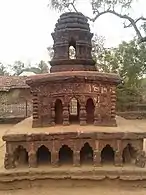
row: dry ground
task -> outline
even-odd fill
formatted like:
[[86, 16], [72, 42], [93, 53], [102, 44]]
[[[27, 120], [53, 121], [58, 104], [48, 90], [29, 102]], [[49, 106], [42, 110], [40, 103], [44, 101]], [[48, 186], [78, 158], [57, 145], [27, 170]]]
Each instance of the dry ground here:
[[37, 195], [35, 194], [44, 195], [69, 195], [67, 194], [74, 195], [83, 195], [81, 194], [88, 195], [118, 195], [146, 195], [146, 189], [137, 189], [133, 188], [121, 189], [117, 188], [117, 189], [106, 187], [108, 188], [100, 187], [88, 188], [84, 187], [80, 187], [64, 188], [54, 189], [56, 188], [39, 188], [33, 187], [35, 188], [24, 190], [20, 190], [14, 191], [16, 190], [10, 191], [0, 191], [0, 195], [33, 195], [31, 194]]

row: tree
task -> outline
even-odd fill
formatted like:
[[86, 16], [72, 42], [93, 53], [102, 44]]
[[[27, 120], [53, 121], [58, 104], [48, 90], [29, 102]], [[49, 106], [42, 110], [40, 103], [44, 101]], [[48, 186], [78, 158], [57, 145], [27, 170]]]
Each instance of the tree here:
[[43, 73], [48, 73], [49, 72], [49, 68], [47, 64], [46, 65], [46, 61], [45, 63], [42, 59], [38, 65], [38, 69], [40, 70], [40, 74]]
[[125, 83], [126, 82], [128, 86], [134, 86], [138, 87], [139, 83], [140, 85], [140, 80], [142, 77], [146, 69], [146, 54], [145, 56], [146, 50], [146, 45], [144, 44], [142, 44], [138, 45], [136, 41], [137, 40], [133, 40], [128, 43], [126, 42], [122, 42], [117, 48], [105, 49], [103, 51], [99, 56], [98, 54], [97, 62], [98, 62], [97, 66], [98, 66], [100, 71], [105, 72], [114, 72], [120, 74], [120, 75]]
[[[23, 71], [32, 72], [36, 74], [48, 73], [49, 72], [49, 68], [47, 64], [46, 65], [46, 61], [45, 63], [42, 59], [39, 63], [40, 64], [36, 64], [36, 66], [31, 66], [30, 64], [30, 66], [25, 68], [24, 70], [23, 68]], [[50, 52], [52, 52], [51, 50]]]
[[[141, 28], [146, 32], [146, 17], [142, 16], [138, 17], [139, 18], [134, 18], [131, 16], [130, 15], [130, 11], [132, 7], [133, 3], [137, 0], [93, 0], [89, 1], [91, 2], [93, 14], [94, 17], [92, 18], [86, 16], [88, 20], [94, 22], [101, 16], [107, 14], [112, 14], [122, 19], [124, 19], [124, 28], [126, 28], [133, 27], [135, 31], [138, 38], [138, 43], [146, 42], [146, 34], [144, 37], [142, 34]], [[76, 7], [76, 2], [77, 4], [78, 0], [50, 0], [50, 6], [56, 10], [60, 11], [61, 12], [67, 9], [67, 10], [72, 11], [78, 12], [77, 8]], [[141, 24], [139, 28], [138, 22], [142, 22], [142, 26]]]
[[142, 100], [142, 83], [143, 79], [142, 79], [144, 72], [145, 74], [146, 66], [146, 45], [142, 44], [138, 45], [136, 41], [137, 40], [133, 40], [128, 43], [124, 42], [119, 45], [118, 48], [104, 49], [102, 53], [97, 57], [98, 64], [97, 64], [99, 71], [106, 72], [114, 72], [120, 74], [121, 77], [123, 81], [118, 87], [117, 90], [117, 109], [121, 111], [128, 110], [133, 110], [136, 108], [137, 104], [141, 102]]
[[4, 76], [4, 75], [8, 74], [6, 70], [6, 68], [0, 61], [0, 76]]
[[17, 76], [21, 74], [25, 68], [25, 66], [23, 62], [19, 61], [15, 61], [13, 65], [11, 65], [11, 68], [13, 72], [13, 75]]

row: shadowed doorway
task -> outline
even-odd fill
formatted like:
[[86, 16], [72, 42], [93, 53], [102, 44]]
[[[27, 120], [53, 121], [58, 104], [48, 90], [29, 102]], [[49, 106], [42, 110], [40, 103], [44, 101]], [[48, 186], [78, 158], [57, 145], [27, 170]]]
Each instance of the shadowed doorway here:
[[57, 99], [55, 103], [55, 124], [62, 124], [63, 122], [63, 108], [62, 103], [60, 99]]
[[38, 164], [51, 164], [51, 153], [48, 149], [48, 148], [43, 145], [38, 149], [37, 154], [37, 160]]
[[73, 164], [73, 151], [70, 149], [71, 148], [66, 145], [64, 145], [60, 148], [59, 153], [59, 163], [60, 165], [67, 164]]
[[115, 156], [113, 148], [109, 145], [106, 145], [101, 152], [101, 162], [104, 164], [114, 164], [114, 156]]
[[85, 143], [80, 152], [80, 163], [83, 164], [93, 164], [93, 150], [91, 146], [87, 143]]
[[87, 101], [86, 106], [87, 120], [88, 125], [89, 124], [93, 124], [94, 122], [94, 113], [95, 107], [92, 99], [90, 97]]

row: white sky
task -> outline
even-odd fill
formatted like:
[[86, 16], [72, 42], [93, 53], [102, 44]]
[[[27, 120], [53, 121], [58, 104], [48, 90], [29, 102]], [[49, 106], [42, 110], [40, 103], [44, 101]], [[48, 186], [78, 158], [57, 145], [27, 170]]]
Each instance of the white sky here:
[[[47, 47], [53, 44], [51, 33], [54, 29], [55, 24], [60, 14], [54, 11], [50, 10], [47, 6], [49, 0], [0, 0], [0, 61], [4, 63], [13, 63], [13, 61], [18, 60], [33, 64], [42, 60], [49, 61], [49, 56], [47, 51]], [[109, 47], [115, 46], [123, 40], [130, 40], [136, 33], [131, 29], [123, 29], [123, 25], [122, 20], [114, 16], [106, 15], [101, 17], [96, 21], [94, 25], [92, 23], [91, 28], [93, 33], [97, 33], [99, 35], [105, 36], [106, 40], [106, 46]], [[135, 17], [141, 15], [146, 9], [146, 0], [139, 0], [140, 3], [134, 5], [132, 13]], [[80, 11], [89, 16], [92, 14], [91, 9], [89, 11], [89, 6], [88, 0], [80, 0], [78, 7]]]

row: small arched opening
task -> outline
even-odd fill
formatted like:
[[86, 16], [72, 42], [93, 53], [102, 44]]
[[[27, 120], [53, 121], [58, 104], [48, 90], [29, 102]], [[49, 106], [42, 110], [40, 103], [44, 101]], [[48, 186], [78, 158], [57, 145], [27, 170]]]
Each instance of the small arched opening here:
[[60, 148], [59, 153], [59, 163], [60, 165], [67, 164], [72, 164], [73, 162], [73, 152], [70, 147], [66, 146], [68, 145], [64, 145]]
[[76, 59], [76, 41], [72, 38], [70, 42], [69, 43], [69, 59]]
[[55, 103], [55, 124], [62, 124], [63, 122], [63, 110], [62, 101], [59, 99], [57, 99]]
[[122, 156], [123, 160], [123, 163], [128, 164], [133, 162], [136, 158], [136, 151], [132, 146], [131, 144], [127, 144], [127, 145], [123, 150]]
[[80, 152], [80, 163], [83, 164], [92, 164], [93, 162], [93, 150], [91, 146], [90, 147], [89, 143], [85, 143]]
[[21, 146], [18, 146], [14, 153], [14, 156], [15, 166], [24, 166], [28, 165], [28, 153], [24, 147], [20, 145]]
[[70, 123], [79, 123], [79, 118], [80, 106], [78, 100], [76, 98], [72, 98], [70, 102], [69, 109], [69, 119]]
[[87, 100], [86, 107], [87, 121], [88, 124], [93, 124], [94, 122], [94, 112], [95, 108], [93, 100], [90, 98]]
[[113, 149], [110, 145], [106, 145], [101, 152], [101, 162], [104, 164], [113, 164], [114, 162], [114, 158], [115, 154]]
[[37, 155], [37, 163], [40, 164], [50, 164], [51, 162], [51, 153], [48, 149], [48, 148], [43, 145], [42, 146], [38, 148]]

